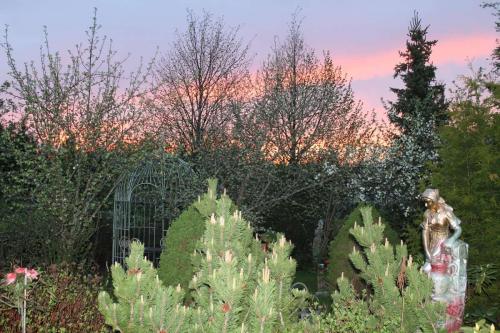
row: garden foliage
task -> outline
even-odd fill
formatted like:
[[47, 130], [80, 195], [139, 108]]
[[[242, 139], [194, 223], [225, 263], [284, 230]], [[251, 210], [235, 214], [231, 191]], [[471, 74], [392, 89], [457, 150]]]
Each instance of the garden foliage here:
[[[432, 169], [432, 183], [452, 207], [463, 223], [463, 240], [469, 244], [469, 261], [473, 286], [470, 290], [476, 289], [481, 294], [470, 298], [467, 304], [467, 311], [473, 316], [472, 321], [486, 317], [490, 321], [500, 323], [500, 279], [488, 281], [487, 265], [500, 263], [500, 228], [498, 214], [500, 195], [500, 115], [498, 111], [500, 92], [497, 75], [480, 70], [468, 77], [462, 77], [455, 89], [451, 106], [451, 121], [449, 125], [442, 128], [440, 134], [443, 145], [439, 151], [441, 158], [439, 164]], [[475, 314], [481, 307], [484, 314]], [[479, 275], [478, 270], [483, 271]]]
[[[97, 308], [97, 295], [100, 288], [102, 288], [101, 278], [93, 272], [84, 271], [82, 267], [66, 264], [52, 265], [41, 268], [39, 277], [30, 287], [27, 302], [27, 316], [28, 320], [27, 327], [27, 332], [108, 332], [103, 317]], [[6, 308], [6, 303], [11, 303], [8, 293], [0, 293], [0, 315], [0, 332], [18, 332], [21, 318], [15, 308]]]
[[[349, 230], [354, 227], [355, 223], [363, 221], [361, 211], [364, 206], [360, 205], [349, 214], [344, 220], [342, 226], [329, 245], [329, 252], [328, 281], [330, 285], [335, 287], [337, 283], [337, 279], [343, 274], [346, 279], [350, 280], [356, 290], [359, 291], [366, 286], [353, 266], [349, 258], [349, 254], [354, 246], [358, 251], [362, 248], [357, 244]], [[399, 238], [397, 234], [389, 225], [385, 225], [385, 233], [390, 243], [394, 244], [399, 242]], [[372, 216], [374, 220], [378, 220], [381, 217], [376, 209], [372, 209]]]
[[99, 297], [99, 306], [109, 325], [122, 332], [167, 332], [171, 331], [184, 332], [270, 332], [284, 330], [287, 325], [298, 320], [297, 310], [301, 299], [305, 298], [305, 293], [290, 289], [295, 271], [296, 262], [289, 256], [293, 245], [282, 236], [275, 242], [271, 244], [269, 252], [263, 251], [259, 240], [253, 236], [253, 230], [249, 223], [245, 221], [239, 211], [231, 212], [232, 203], [228, 196], [224, 195], [215, 201], [216, 213], [206, 220], [204, 233], [196, 249], [194, 261], [196, 271], [190, 283], [193, 302], [189, 307], [181, 303], [185, 293], [180, 285], [165, 287], [158, 277], [156, 269], [143, 256], [143, 246], [136, 242], [132, 244], [130, 256], [126, 260], [127, 272], [117, 263], [112, 268], [115, 302], [108, 293], [102, 291]]
[[[360, 210], [364, 221], [362, 226], [356, 224], [350, 231], [363, 250], [359, 251], [354, 248], [350, 258], [354, 266], [360, 273], [361, 278], [368, 284], [373, 291], [368, 301], [370, 316], [368, 320], [373, 326], [374, 330], [393, 332], [415, 332], [419, 329], [424, 332], [438, 332], [437, 324], [444, 314], [445, 305], [431, 301], [431, 295], [433, 286], [432, 281], [417, 266], [407, 252], [406, 245], [402, 244], [395, 246], [391, 245], [383, 235], [385, 227], [380, 221], [374, 224], [371, 207], [365, 207]], [[339, 281], [339, 291], [333, 294], [334, 302], [342, 301], [348, 295], [352, 295], [351, 285]]]

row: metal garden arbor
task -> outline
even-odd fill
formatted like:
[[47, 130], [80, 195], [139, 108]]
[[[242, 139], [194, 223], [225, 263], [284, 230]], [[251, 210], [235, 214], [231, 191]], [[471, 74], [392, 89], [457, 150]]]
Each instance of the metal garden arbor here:
[[129, 253], [129, 247], [132, 240], [139, 240], [144, 244], [146, 257], [157, 266], [163, 246], [164, 235], [170, 224], [180, 213], [186, 207], [196, 198], [200, 189], [200, 182], [196, 174], [189, 164], [178, 158], [168, 154], [161, 154], [161, 156], [145, 160], [134, 170], [122, 177], [115, 190], [114, 201], [112, 262], [118, 262], [122, 264]]

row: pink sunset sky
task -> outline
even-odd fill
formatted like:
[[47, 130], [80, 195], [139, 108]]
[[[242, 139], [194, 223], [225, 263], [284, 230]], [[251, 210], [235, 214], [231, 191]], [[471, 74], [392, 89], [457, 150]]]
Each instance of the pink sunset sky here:
[[[218, 0], [161, 1], [117, 0], [45, 0], [0, 1], [0, 24], [9, 26], [9, 37], [18, 63], [38, 59], [43, 26], [47, 26], [52, 50], [64, 51], [85, 40], [84, 31], [89, 26], [94, 6], [98, 8], [98, 20], [102, 27], [102, 33], [112, 38], [116, 50], [122, 55], [132, 54], [128, 63], [131, 69], [136, 65], [139, 57], [150, 58], [158, 46], [160, 53], [167, 51], [175, 35], [175, 29], [183, 30], [185, 26], [186, 8], [199, 12], [205, 10], [223, 18], [228, 26], [240, 25], [240, 36], [250, 43], [251, 69], [256, 71], [268, 54], [275, 38], [285, 38], [291, 16], [299, 7], [305, 41], [320, 56], [325, 49], [331, 52], [334, 61], [351, 77], [356, 98], [362, 100], [366, 109], [374, 109], [382, 119], [386, 115], [380, 98], [392, 101], [394, 97], [389, 88], [400, 86], [400, 81], [393, 78], [393, 68], [399, 61], [398, 50], [404, 50], [408, 25], [414, 11], [418, 12], [424, 25], [429, 25], [428, 38], [439, 40], [431, 58], [438, 69], [436, 77], [450, 88], [457, 76], [470, 73], [469, 64], [476, 68], [489, 65], [489, 57], [496, 44], [497, 35], [494, 29], [494, 18], [491, 10], [480, 8], [481, 1], [449, 0], [423, 0], [417, 1], [389, 0], [374, 1], [320, 0]], [[3, 54], [0, 58], [0, 81], [7, 79], [7, 68]]]

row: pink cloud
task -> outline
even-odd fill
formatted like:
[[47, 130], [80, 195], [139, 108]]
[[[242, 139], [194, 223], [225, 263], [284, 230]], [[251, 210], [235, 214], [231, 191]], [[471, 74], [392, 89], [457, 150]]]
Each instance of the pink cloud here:
[[[477, 35], [446, 37], [440, 39], [434, 49], [431, 59], [436, 66], [452, 63], [459, 64], [464, 64], [469, 60], [486, 57], [490, 55], [495, 46], [495, 40], [496, 36], [491, 34], [475, 34]], [[338, 55], [334, 57], [335, 62], [342, 66], [345, 72], [355, 80], [366, 80], [378, 77], [387, 76], [391, 76], [394, 71], [394, 67], [400, 60], [398, 51], [403, 49], [404, 45], [389, 50], [377, 51], [371, 54], [355, 55]]]

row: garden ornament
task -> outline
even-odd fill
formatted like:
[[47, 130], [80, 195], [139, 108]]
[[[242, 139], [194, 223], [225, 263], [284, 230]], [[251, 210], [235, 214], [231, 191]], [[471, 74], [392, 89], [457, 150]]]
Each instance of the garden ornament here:
[[424, 221], [421, 223], [426, 262], [423, 268], [433, 281], [434, 286], [432, 300], [447, 303], [446, 318], [441, 324], [450, 332], [457, 332], [461, 327], [465, 302], [465, 294], [467, 281], [466, 272], [466, 267], [468, 252], [468, 244], [458, 239], [461, 234], [461, 222], [455, 215], [451, 206], [447, 205], [443, 198], [441, 198], [437, 189], [427, 189], [420, 195], [427, 208], [424, 214]]

